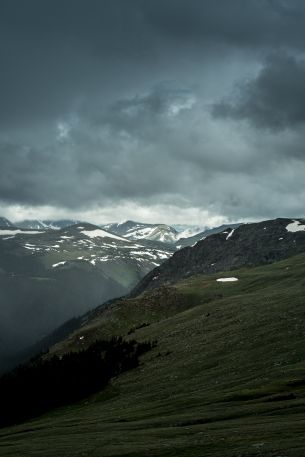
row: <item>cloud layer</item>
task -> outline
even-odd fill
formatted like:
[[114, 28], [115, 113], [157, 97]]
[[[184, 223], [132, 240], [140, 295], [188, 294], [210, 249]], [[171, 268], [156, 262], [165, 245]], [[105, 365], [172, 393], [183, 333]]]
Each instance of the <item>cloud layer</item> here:
[[151, 2], [114, 0], [53, 0], [20, 2], [16, 0], [2, 0], [0, 6], [0, 54], [3, 70], [0, 75], [0, 211], [14, 219], [26, 215], [73, 215], [103, 221], [126, 218], [207, 224], [238, 219], [248, 220], [280, 216], [304, 216], [304, 178], [305, 64], [303, 58], [305, 44], [305, 7], [302, 1], [266, 0], [198, 1], [172, 0]]

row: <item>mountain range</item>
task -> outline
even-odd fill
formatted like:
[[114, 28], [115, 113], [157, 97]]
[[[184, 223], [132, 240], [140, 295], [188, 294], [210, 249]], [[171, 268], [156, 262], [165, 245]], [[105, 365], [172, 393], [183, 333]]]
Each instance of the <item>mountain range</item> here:
[[79, 316], [106, 301], [128, 294], [135, 296], [147, 290], [159, 288], [196, 274], [209, 274], [243, 266], [253, 266], [279, 260], [305, 251], [303, 220], [280, 219], [251, 224], [235, 224], [230, 227], [226, 225], [202, 232], [190, 238], [185, 248], [177, 251], [177, 244], [152, 240], [142, 235], [156, 233], [159, 229], [169, 230], [168, 226], [138, 224], [131, 221], [111, 227], [114, 232], [110, 232], [88, 223], [80, 223], [64, 228], [54, 229], [30, 230], [16, 228], [5, 219], [0, 230], [0, 278], [1, 320], [0, 361], [3, 367], [9, 366], [9, 359], [20, 350], [32, 345], [67, 320]]
[[[228, 224], [208, 229], [206, 227], [190, 225], [181, 225], [151, 224], [129, 220], [121, 223], [117, 223], [103, 224], [98, 226], [110, 232], [132, 240], [145, 240], [158, 241], [164, 243], [175, 245], [177, 249], [195, 244], [198, 241], [213, 233], [217, 233], [222, 231], [229, 227], [238, 227], [241, 223], [233, 224]], [[44, 230], [48, 229], [55, 230], [61, 229], [82, 222], [78, 220], [65, 219], [59, 220], [50, 220], [29, 219], [23, 220], [13, 223], [5, 218], [0, 218], [0, 228], [9, 226], [19, 228], [33, 230]]]
[[[2, 305], [0, 312], [0, 370], [10, 366], [10, 360], [15, 361], [19, 351], [34, 344], [68, 319], [74, 318], [102, 303], [119, 295], [126, 295], [150, 271], [172, 255], [181, 245], [195, 244], [196, 240], [206, 236], [209, 232], [202, 232], [191, 238], [180, 238], [186, 233], [192, 233], [193, 227], [189, 226], [180, 227], [180, 233], [172, 227], [164, 224], [147, 224], [131, 221], [119, 224], [100, 226], [72, 220], [25, 220], [14, 224], [5, 218], [0, 218], [0, 301]], [[215, 231], [224, 229], [219, 226]]]
[[117, 223], [107, 224], [102, 227], [116, 234], [133, 240], [142, 239], [149, 239], [175, 245], [176, 249], [180, 249], [183, 247], [190, 246], [212, 234], [221, 232], [230, 227], [235, 228], [241, 225], [241, 223], [229, 224], [223, 225], [209, 229], [202, 227], [187, 225], [183, 225], [171, 226], [163, 224], [147, 224], [129, 220], [122, 223]]
[[101, 448], [103, 456], [206, 457], [299, 457], [305, 454], [304, 427], [305, 387], [305, 321], [304, 314], [305, 260], [305, 220], [282, 218], [228, 229], [208, 236], [194, 246], [182, 249], [145, 276], [129, 295], [108, 302], [87, 313], [77, 322], [67, 323], [53, 339], [47, 360], [58, 357], [57, 365], [66, 354], [75, 353], [84, 354], [95, 342], [119, 336], [130, 342], [155, 341], [151, 350], [141, 357], [140, 365], [113, 378], [108, 386], [80, 402], [63, 407], [24, 424], [0, 430], [0, 443], [3, 456], [24, 455], [30, 444], [32, 455], [99, 455]]

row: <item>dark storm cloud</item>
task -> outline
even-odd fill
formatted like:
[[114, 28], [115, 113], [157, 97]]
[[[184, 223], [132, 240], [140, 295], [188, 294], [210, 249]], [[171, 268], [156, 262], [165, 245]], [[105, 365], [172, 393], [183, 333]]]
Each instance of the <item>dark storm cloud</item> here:
[[[204, 208], [227, 217], [268, 217], [302, 208], [303, 150], [304, 136], [301, 130], [304, 120], [304, 62], [299, 56], [305, 51], [305, 3], [300, 0], [152, 0], [0, 0], [0, 200], [3, 204], [44, 205], [75, 210], [96, 205], [113, 207], [134, 202], [144, 208], [159, 204], [170, 204], [180, 208]], [[244, 123], [234, 121], [246, 119], [251, 128]], [[229, 97], [238, 82], [238, 89]]]
[[88, 113], [86, 107], [82, 112], [82, 117], [76, 120], [61, 122], [57, 131], [57, 137], [53, 144], [37, 148], [8, 142], [0, 144], [0, 154], [2, 166], [0, 170], [0, 195], [3, 200], [11, 202], [17, 201], [30, 204], [63, 204], [69, 207], [75, 207], [98, 201], [102, 198], [106, 201], [125, 198], [155, 198], [158, 194], [176, 192], [176, 177], [171, 175], [168, 171], [171, 167], [177, 171], [180, 165], [179, 160], [173, 164], [174, 155], [168, 147], [176, 137], [175, 126], [185, 110], [189, 110], [194, 102], [191, 92], [185, 90], [168, 88], [166, 83], [141, 96], [119, 100], [102, 110]]
[[0, 92], [1, 103], [0, 122], [30, 121], [32, 117], [55, 116], [75, 109], [79, 99], [90, 97], [102, 87], [104, 92], [111, 90], [112, 85], [120, 84], [122, 80], [119, 69], [122, 60], [131, 62], [142, 58], [142, 49], [146, 44], [146, 38], [142, 32], [142, 25], [137, 16], [129, 13], [128, 2], [90, 0], [89, 5], [87, 1], [48, 0], [10, 1], [1, 0], [0, 5], [0, 49], [1, 59]]
[[[282, 141], [278, 143], [271, 139], [267, 143], [252, 145], [257, 141], [254, 136], [246, 141], [230, 131], [232, 127], [223, 125], [215, 127], [190, 90], [169, 87], [165, 84], [154, 88], [143, 95], [119, 100], [102, 111], [99, 116], [87, 115], [70, 124], [63, 124], [55, 145], [38, 149], [4, 143], [0, 151], [3, 166], [0, 170], [0, 195], [8, 202], [13, 203], [17, 201], [23, 204], [64, 206], [71, 209], [84, 208], [97, 203], [107, 206], [132, 201], [144, 206], [173, 203], [183, 209], [192, 205], [237, 218], [262, 214], [266, 217], [271, 216], [269, 201], [275, 210], [278, 189], [284, 184], [286, 196], [280, 203], [285, 212], [293, 210], [292, 197], [303, 179], [304, 165], [297, 162], [285, 168], [285, 163], [278, 168], [277, 155], [270, 153], [266, 158], [266, 150], [275, 151], [284, 146]], [[300, 175], [287, 180], [295, 165]], [[286, 141], [287, 147], [296, 142], [294, 138]], [[298, 199], [302, 199], [302, 193], [298, 193]], [[270, 182], [271, 174], [275, 182]], [[269, 195], [266, 201], [266, 190]]]
[[[136, 78], [139, 71], [144, 79], [151, 65], [162, 67], [163, 60], [184, 52], [179, 46], [189, 44], [193, 47], [184, 51], [203, 59], [201, 46], [212, 47], [219, 44], [241, 47], [282, 46], [303, 47], [305, 35], [303, 24], [305, 6], [303, 1], [239, 0], [226, 1], [220, 0], [199, 1], [171, 0], [155, 0], [151, 2], [140, 0], [51, 0], [29, 0], [25, 2], [18, 0], [0, 0], [0, 50], [1, 62], [0, 85], [0, 122], [29, 121], [32, 116], [39, 117], [46, 115], [54, 116], [74, 109], [81, 97], [93, 97], [96, 92], [110, 93], [131, 83], [124, 78]], [[129, 66], [129, 71], [124, 72], [124, 65]]]
[[241, 83], [237, 90], [237, 95], [230, 101], [223, 101], [214, 105], [213, 110], [214, 117], [230, 117], [234, 119], [243, 119], [247, 120], [255, 126], [264, 129], [268, 128], [277, 130], [285, 128], [296, 127], [305, 123], [305, 61], [285, 54], [277, 54], [271, 56], [266, 62], [264, 66], [256, 77], [252, 80]]
[[99, 117], [94, 120], [98, 125], [104, 125], [110, 127], [114, 133], [119, 131], [137, 135], [137, 137], [141, 137], [145, 140], [151, 139], [158, 141], [156, 134], [158, 129], [160, 133], [169, 126], [171, 119], [185, 110], [189, 110], [195, 102], [195, 98], [190, 90], [176, 87], [174, 82], [165, 82], [162, 84], [158, 85], [147, 93], [124, 99], [118, 100], [113, 104]]
[[165, 35], [198, 43], [198, 40], [209, 41], [213, 43], [220, 42], [231, 45], [257, 47], [264, 45], [269, 46], [284, 46], [303, 47], [304, 32], [303, 21], [303, 15], [305, 11], [305, 6], [302, 0], [291, 1], [287, 0], [233, 0], [229, 1], [217, 0], [211, 0], [205, 1], [195, 0], [188, 2], [187, 7], [185, 0], [157, 0], [153, 2], [146, 2], [144, 10], [145, 19], [154, 27]]

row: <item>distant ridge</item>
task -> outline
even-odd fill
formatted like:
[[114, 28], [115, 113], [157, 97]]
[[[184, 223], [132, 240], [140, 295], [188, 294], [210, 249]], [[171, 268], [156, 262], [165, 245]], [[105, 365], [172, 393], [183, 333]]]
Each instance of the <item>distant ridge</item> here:
[[75, 220], [66, 219], [60, 220], [45, 220], [31, 219], [28, 219], [17, 222], [15, 225], [20, 228], [28, 229], [43, 230], [48, 229], [57, 230], [62, 229], [75, 224], [79, 223], [81, 221]]

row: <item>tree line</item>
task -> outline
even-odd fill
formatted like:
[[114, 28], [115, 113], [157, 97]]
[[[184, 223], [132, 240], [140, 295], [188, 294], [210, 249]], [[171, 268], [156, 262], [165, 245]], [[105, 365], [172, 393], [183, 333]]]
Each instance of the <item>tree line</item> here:
[[44, 357], [40, 356], [33, 359], [28, 363], [20, 366], [0, 378], [0, 426], [4, 427], [25, 421], [57, 407], [66, 405], [80, 400], [92, 394], [105, 388], [111, 378], [127, 370], [137, 367], [139, 363], [139, 356], [155, 346], [156, 342], [147, 342], [139, 343], [134, 340], [125, 341], [120, 337], [115, 337], [110, 340], [98, 340], [87, 348], [76, 352], [71, 352], [61, 356]]

